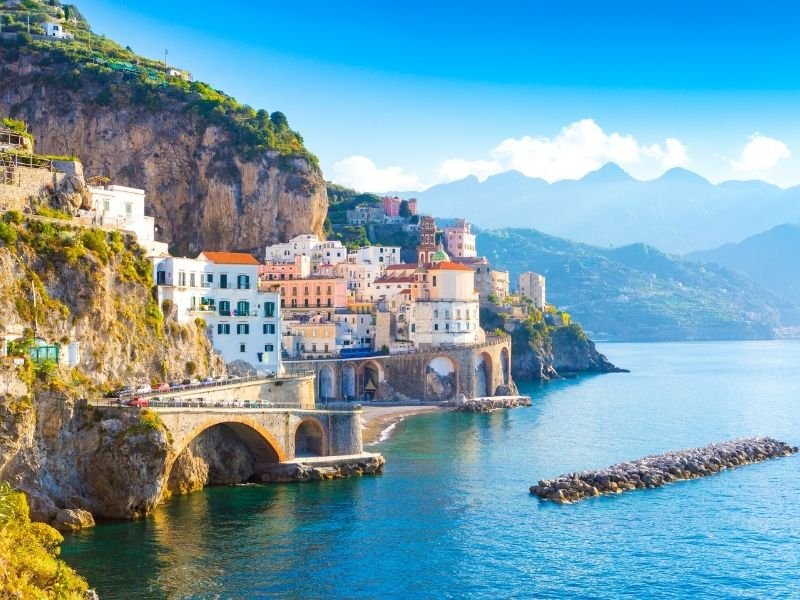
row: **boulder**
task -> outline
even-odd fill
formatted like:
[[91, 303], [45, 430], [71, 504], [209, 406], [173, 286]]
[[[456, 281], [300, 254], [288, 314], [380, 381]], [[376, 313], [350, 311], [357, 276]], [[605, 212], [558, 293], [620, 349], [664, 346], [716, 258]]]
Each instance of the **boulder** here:
[[96, 525], [92, 514], [85, 510], [79, 509], [62, 509], [56, 515], [52, 522], [52, 526], [60, 531], [76, 531], [93, 527]]

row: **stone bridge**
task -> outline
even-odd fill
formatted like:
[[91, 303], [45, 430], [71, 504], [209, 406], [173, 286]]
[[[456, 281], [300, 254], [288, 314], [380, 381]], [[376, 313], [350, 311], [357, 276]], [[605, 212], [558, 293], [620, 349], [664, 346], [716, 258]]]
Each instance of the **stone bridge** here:
[[[329, 410], [218, 408], [158, 408], [150, 408], [159, 414], [171, 437], [173, 463], [196, 440], [206, 432], [218, 428], [223, 428], [246, 447], [253, 459], [256, 474], [268, 465], [304, 457], [331, 457], [362, 454], [363, 450], [360, 409], [350, 410]], [[171, 463], [166, 472], [171, 471]]]
[[309, 369], [316, 374], [315, 396], [318, 402], [328, 399], [387, 400], [407, 398], [424, 401], [439, 401], [450, 400], [461, 394], [470, 398], [512, 394], [515, 388], [510, 374], [511, 356], [511, 341], [509, 336], [487, 336], [486, 343], [469, 346], [434, 348], [398, 355], [385, 355], [354, 359], [325, 359], [287, 362], [295, 368]]

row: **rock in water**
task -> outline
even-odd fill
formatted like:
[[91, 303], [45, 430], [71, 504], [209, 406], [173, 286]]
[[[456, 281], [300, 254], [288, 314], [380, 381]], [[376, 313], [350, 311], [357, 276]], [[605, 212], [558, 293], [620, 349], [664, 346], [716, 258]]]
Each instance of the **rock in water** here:
[[93, 527], [95, 526], [95, 522], [93, 516], [87, 511], [80, 509], [62, 509], [57, 514], [53, 522], [53, 527], [61, 531], [76, 531]]
[[674, 481], [698, 478], [740, 465], [758, 462], [772, 458], [782, 457], [798, 452], [798, 448], [772, 438], [744, 438], [698, 448], [645, 457], [637, 461], [622, 463], [601, 470], [565, 474], [551, 480], [539, 480], [538, 485], [530, 486], [530, 493], [543, 499], [559, 503], [570, 503], [594, 496], [622, 492], [627, 490], [659, 487]]

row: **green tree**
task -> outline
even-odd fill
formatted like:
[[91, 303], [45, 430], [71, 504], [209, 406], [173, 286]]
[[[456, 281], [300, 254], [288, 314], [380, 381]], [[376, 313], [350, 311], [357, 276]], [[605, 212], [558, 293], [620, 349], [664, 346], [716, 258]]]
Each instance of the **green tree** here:
[[402, 200], [399, 209], [399, 216], [406, 218], [408, 218], [412, 216], [408, 201], [406, 200]]

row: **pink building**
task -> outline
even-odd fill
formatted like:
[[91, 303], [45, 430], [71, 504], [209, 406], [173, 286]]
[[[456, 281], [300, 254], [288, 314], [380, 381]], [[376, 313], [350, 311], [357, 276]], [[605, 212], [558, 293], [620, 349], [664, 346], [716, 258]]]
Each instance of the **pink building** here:
[[458, 219], [453, 225], [444, 229], [444, 239], [447, 251], [453, 258], [468, 258], [477, 256], [476, 241], [476, 235], [471, 233], [471, 225], [463, 219]]
[[[386, 217], [396, 217], [400, 216], [400, 207], [403, 201], [404, 200], [396, 196], [392, 197], [387, 196], [383, 198], [383, 210]], [[410, 213], [412, 216], [417, 214], [417, 202], [416, 198], [412, 198], [407, 201]]]
[[268, 261], [258, 267], [259, 280], [263, 282], [299, 279], [311, 276], [311, 266], [310, 257], [302, 255], [296, 255], [293, 261]]
[[[289, 281], [278, 281], [269, 285], [280, 286], [281, 307], [288, 310], [297, 309], [325, 308], [330, 309], [345, 308], [347, 304], [347, 285], [345, 279], [322, 277], [311, 277], [302, 279], [296, 279]], [[266, 284], [262, 280], [262, 285]]]

